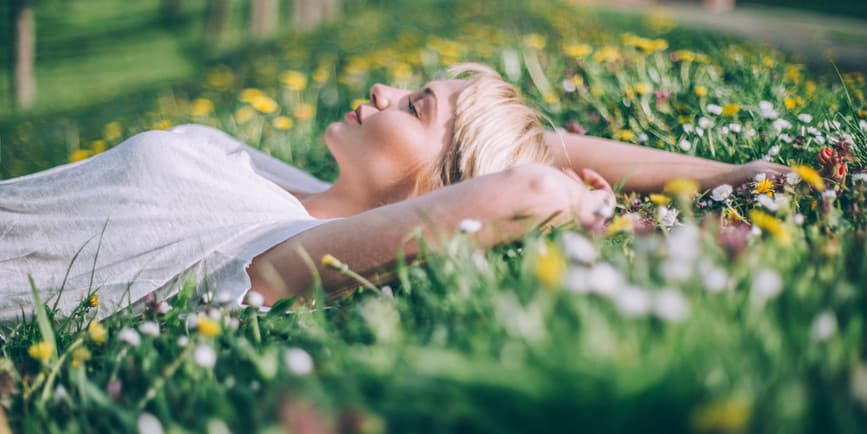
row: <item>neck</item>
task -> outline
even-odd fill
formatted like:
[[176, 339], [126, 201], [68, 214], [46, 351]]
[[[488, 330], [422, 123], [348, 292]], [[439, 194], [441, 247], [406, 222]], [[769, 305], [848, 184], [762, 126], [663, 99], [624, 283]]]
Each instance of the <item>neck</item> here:
[[342, 217], [347, 217], [361, 213], [365, 211], [408, 198], [407, 192], [403, 189], [396, 189], [388, 194], [375, 196], [369, 194], [369, 191], [358, 188], [359, 183], [353, 183], [339, 177], [329, 189], [318, 193], [308, 195], [300, 198], [301, 203], [312, 217], [319, 219], [324, 219]]

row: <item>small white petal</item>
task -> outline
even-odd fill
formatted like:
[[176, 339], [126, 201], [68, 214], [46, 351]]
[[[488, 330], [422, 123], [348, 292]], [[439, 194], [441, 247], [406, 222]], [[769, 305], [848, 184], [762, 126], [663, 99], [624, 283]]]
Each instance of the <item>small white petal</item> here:
[[751, 298], [754, 303], [761, 305], [767, 300], [773, 298], [781, 291], [783, 282], [779, 274], [774, 270], [767, 268], [761, 268], [753, 276], [751, 288]]
[[208, 344], [202, 343], [197, 346], [194, 350], [194, 360], [200, 367], [208, 369], [212, 368], [216, 365], [217, 355], [214, 349]]
[[762, 194], [755, 199], [765, 208], [772, 212], [776, 212], [778, 208], [777, 203], [770, 197], [766, 195]]
[[805, 123], [811, 123], [813, 119], [812, 115], [804, 113], [798, 115], [798, 119], [802, 122]]
[[598, 253], [593, 245], [586, 237], [574, 232], [567, 232], [563, 234], [562, 242], [564, 251], [568, 257], [577, 261], [584, 263], [592, 263], [598, 257]]
[[720, 115], [722, 112], [722, 107], [716, 104], [708, 104], [706, 108], [709, 113], [716, 115]]
[[742, 130], [741, 124], [733, 123], [728, 125], [729, 130], [734, 133], [740, 133]]
[[648, 313], [652, 306], [652, 298], [648, 292], [639, 288], [630, 287], [616, 293], [614, 297], [614, 301], [618, 309], [624, 316], [631, 317], [635, 317], [644, 315]]
[[158, 337], [160, 334], [160, 327], [156, 322], [152, 321], [146, 321], [140, 324], [138, 328], [141, 333], [148, 336], [154, 337]]
[[679, 148], [684, 151], [688, 151], [691, 149], [692, 145], [688, 140], [684, 139], [682, 139], [679, 143]]
[[653, 301], [653, 311], [656, 316], [666, 321], [675, 322], [679, 322], [685, 319], [689, 313], [689, 305], [687, 301], [680, 292], [670, 289], [666, 289], [656, 294]]
[[189, 338], [186, 336], [180, 336], [177, 340], [177, 345], [182, 348], [185, 348], [189, 343]]
[[135, 347], [139, 346], [141, 342], [141, 338], [138, 332], [131, 328], [124, 328], [119, 332], [118, 337], [121, 341], [131, 346]]
[[721, 202], [725, 201], [731, 195], [733, 191], [733, 187], [728, 184], [723, 184], [714, 188], [711, 192], [711, 197], [714, 201]]
[[710, 119], [706, 117], [702, 117], [698, 120], [698, 124], [700, 128], [707, 129], [711, 128], [714, 124], [714, 122]]
[[137, 422], [137, 426], [139, 434], [164, 434], [163, 426], [157, 417], [150, 413], [144, 412], [139, 415]]
[[305, 375], [310, 374], [313, 370], [313, 359], [306, 351], [300, 348], [289, 348], [284, 354], [284, 361], [288, 370], [296, 375]]
[[836, 317], [832, 311], [822, 311], [814, 320], [810, 329], [810, 334], [813, 339], [820, 342], [827, 340], [835, 334], [837, 330], [837, 322]]
[[251, 307], [256, 308], [263, 306], [264, 302], [264, 296], [260, 293], [256, 291], [251, 290], [246, 293], [246, 304]]
[[787, 173], [786, 176], [785, 182], [790, 185], [797, 185], [801, 180], [800, 176], [795, 172], [793, 171]]

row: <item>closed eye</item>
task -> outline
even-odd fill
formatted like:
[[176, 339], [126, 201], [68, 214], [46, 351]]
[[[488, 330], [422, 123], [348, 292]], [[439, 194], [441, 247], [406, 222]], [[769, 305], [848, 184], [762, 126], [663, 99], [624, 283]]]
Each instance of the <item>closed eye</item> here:
[[408, 98], [408, 108], [411, 114], [412, 114], [416, 117], [419, 118], [419, 114], [414, 103], [413, 104], [412, 98]]

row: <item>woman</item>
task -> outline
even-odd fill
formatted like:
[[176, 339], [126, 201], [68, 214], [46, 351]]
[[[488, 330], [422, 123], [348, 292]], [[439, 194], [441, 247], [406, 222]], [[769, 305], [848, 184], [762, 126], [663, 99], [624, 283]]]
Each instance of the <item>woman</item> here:
[[452, 77], [469, 74], [470, 78], [433, 81], [413, 92], [374, 84], [369, 101], [328, 127], [323, 138], [341, 170], [331, 186], [207, 126], [189, 125], [142, 133], [95, 157], [0, 183], [0, 294], [0, 319], [7, 321], [29, 313], [32, 306], [31, 282], [48, 305], [68, 314], [84, 301], [99, 305], [101, 318], [129, 305], [140, 308], [146, 295], [153, 293], [159, 299], [176, 294], [186, 277], [192, 277], [199, 294], [215, 294], [219, 302], [241, 304], [247, 291], [259, 292], [267, 305], [287, 296], [308, 297], [315, 270], [330, 296], [339, 296], [355, 285], [341, 273], [324, 267], [315, 260], [329, 253], [375, 281], [385, 278], [399, 248], [410, 258], [419, 252], [411, 233], [419, 228], [428, 240], [436, 242], [435, 235], [454, 232], [465, 219], [478, 219], [483, 226], [475, 236], [482, 247], [517, 238], [533, 227], [577, 221], [586, 227], [597, 226], [610, 214], [614, 199], [609, 182], [623, 182], [624, 190], [657, 191], [669, 178], [696, 178], [704, 188], [747, 180], [757, 173], [782, 169], [759, 162], [736, 166], [604, 140], [543, 131], [537, 113], [521, 103], [516, 90], [488, 67], [465, 63], [450, 70]]

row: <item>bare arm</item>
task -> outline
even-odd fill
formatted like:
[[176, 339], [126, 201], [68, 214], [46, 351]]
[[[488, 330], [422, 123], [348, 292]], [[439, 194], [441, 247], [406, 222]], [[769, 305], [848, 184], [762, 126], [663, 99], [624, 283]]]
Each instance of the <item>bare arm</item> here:
[[290, 295], [307, 296], [314, 278], [297, 249], [303, 248], [315, 262], [324, 287], [330, 297], [338, 296], [357, 285], [337, 271], [323, 267], [318, 261], [325, 253], [332, 254], [355, 271], [376, 281], [383, 276], [383, 271], [393, 267], [397, 249], [401, 246], [408, 260], [418, 255], [419, 247], [413, 238], [406, 235], [420, 228], [426, 241], [436, 247], [439, 234], [449, 235], [458, 228], [461, 221], [468, 218], [477, 219], [483, 223], [482, 230], [475, 235], [478, 243], [485, 247], [516, 239], [555, 213], [567, 214], [566, 221], [574, 216], [586, 224], [594, 218], [588, 216], [586, 206], [578, 211], [570, 206], [577, 204], [597, 206], [599, 190], [591, 192], [561, 172], [543, 165], [526, 165], [498, 173], [482, 176], [452, 185], [415, 198], [377, 208], [350, 217], [320, 225], [296, 235], [255, 258], [249, 270], [253, 289], [263, 294], [267, 305]]
[[597, 171], [612, 185], [623, 183], [622, 187], [624, 191], [646, 192], [661, 191], [668, 180], [679, 178], [698, 180], [702, 189], [708, 189], [724, 183], [736, 184], [749, 180], [757, 173], [777, 174], [789, 170], [783, 166], [759, 161], [741, 165], [731, 164], [629, 144], [611, 140], [562, 132], [562, 140], [558, 132], [546, 132], [545, 142], [555, 157], [555, 167], [571, 167], [576, 171], [585, 167]]

